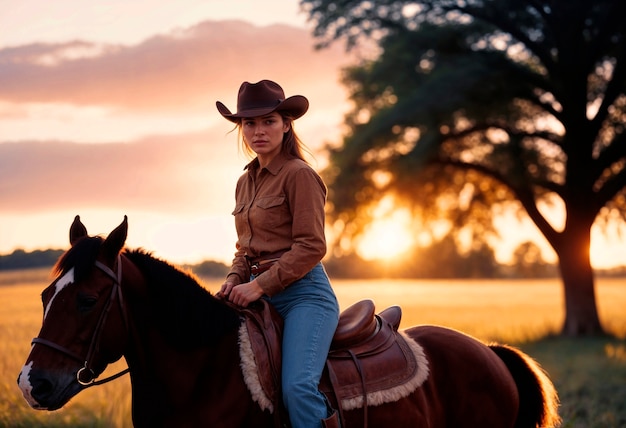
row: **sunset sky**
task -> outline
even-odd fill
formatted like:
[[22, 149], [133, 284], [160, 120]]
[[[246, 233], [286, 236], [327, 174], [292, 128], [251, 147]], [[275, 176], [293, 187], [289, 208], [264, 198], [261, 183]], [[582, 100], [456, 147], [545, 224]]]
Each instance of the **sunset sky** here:
[[[0, 0], [0, 255], [20, 249], [68, 248], [68, 226], [78, 213], [91, 234], [106, 234], [129, 215], [128, 247], [141, 247], [175, 263], [195, 263], [209, 258], [229, 263], [234, 251], [235, 236], [232, 215], [235, 183], [248, 159], [239, 151], [232, 126], [217, 113], [214, 102], [219, 100], [235, 110], [237, 89], [242, 81], [277, 80], [288, 95], [301, 94], [310, 99], [310, 111], [294, 125], [305, 142], [315, 153], [326, 143], [340, 140], [343, 115], [349, 109], [345, 90], [339, 82], [341, 67], [349, 63], [342, 45], [315, 52], [307, 16], [299, 11], [298, 0], [179, 0], [173, 3], [153, 0]], [[611, 250], [593, 262], [598, 267], [625, 263], [626, 244], [614, 237]], [[518, 243], [504, 234], [506, 252]], [[324, 166], [324, 156], [319, 152], [317, 167]], [[527, 225], [524, 238], [536, 231]]]
[[68, 228], [75, 214], [79, 214], [91, 234], [106, 234], [128, 214], [129, 220], [128, 246], [145, 248], [174, 262], [194, 262], [207, 258], [231, 261], [235, 237], [232, 215], [235, 182], [248, 160], [239, 152], [233, 127], [216, 112], [215, 103], [218, 99], [234, 110], [239, 83], [269, 78], [280, 82], [288, 95], [302, 94], [309, 98], [312, 110], [295, 124], [308, 146], [314, 150], [340, 135], [340, 126], [346, 106], [344, 89], [339, 85], [339, 70], [345, 59], [343, 48], [315, 52], [310, 32], [296, 0], [246, 1], [161, 1], [2, 0], [0, 16], [0, 255], [17, 249], [68, 248]]

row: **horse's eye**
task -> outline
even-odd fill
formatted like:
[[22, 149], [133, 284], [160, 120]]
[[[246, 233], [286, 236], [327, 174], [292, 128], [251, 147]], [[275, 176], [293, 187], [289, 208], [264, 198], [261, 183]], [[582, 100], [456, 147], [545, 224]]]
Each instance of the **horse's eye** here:
[[78, 310], [81, 312], [87, 312], [91, 310], [96, 304], [98, 300], [96, 296], [90, 295], [82, 295], [82, 294], [78, 296], [77, 303]]

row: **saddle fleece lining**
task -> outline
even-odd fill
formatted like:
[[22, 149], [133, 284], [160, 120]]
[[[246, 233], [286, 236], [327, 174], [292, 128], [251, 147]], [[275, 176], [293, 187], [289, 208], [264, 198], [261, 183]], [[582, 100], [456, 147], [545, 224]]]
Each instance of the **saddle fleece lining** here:
[[247, 328], [246, 323], [242, 322], [239, 328], [239, 341], [240, 365], [244, 380], [253, 400], [258, 403], [262, 410], [269, 410], [270, 414], [274, 412], [274, 407], [270, 399], [263, 389], [260, 381], [256, 363]]
[[[404, 339], [415, 356], [417, 364], [417, 370], [414, 376], [407, 382], [389, 389], [371, 392], [367, 394], [367, 402], [371, 407], [397, 401], [408, 396], [418, 388], [427, 379], [429, 374], [428, 361], [422, 347], [418, 343], [403, 332], [398, 332]], [[263, 410], [269, 410], [270, 414], [274, 412], [274, 407], [270, 399], [262, 388], [246, 324], [242, 323], [239, 330], [240, 365], [244, 380], [254, 401], [256, 401]], [[342, 400], [342, 408], [347, 411], [363, 407], [363, 395], [350, 399]]]

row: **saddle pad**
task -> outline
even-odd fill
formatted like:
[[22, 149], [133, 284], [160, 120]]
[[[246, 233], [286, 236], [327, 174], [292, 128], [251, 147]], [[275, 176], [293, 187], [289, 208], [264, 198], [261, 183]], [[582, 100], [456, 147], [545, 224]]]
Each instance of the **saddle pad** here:
[[238, 334], [240, 357], [240, 365], [245, 383], [250, 391], [252, 397], [260, 406], [264, 410], [269, 410], [272, 414], [277, 406], [279, 406], [277, 414], [282, 414], [282, 398], [280, 382], [281, 363], [282, 359], [281, 350], [283, 320], [275, 309], [263, 298], [245, 308], [241, 308], [228, 302], [225, 303], [240, 313], [241, 322]]
[[366, 396], [368, 406], [375, 406], [399, 400], [409, 395], [417, 389], [428, 377], [429, 372], [428, 363], [422, 347], [412, 339], [402, 332], [395, 332], [384, 346], [384, 351], [379, 353], [351, 355], [347, 353], [340, 355], [331, 353], [321, 384], [320, 388], [331, 401], [341, 402], [342, 409], [347, 411], [363, 407]]
[[[419, 387], [428, 377], [429, 372], [427, 359], [421, 346], [402, 332], [398, 332], [397, 341], [400, 345], [400, 352], [405, 360], [410, 361], [409, 368], [400, 369], [400, 376], [391, 374], [386, 370], [382, 373], [376, 388], [368, 386], [367, 401], [368, 405], [378, 405], [399, 400], [409, 395]], [[276, 397], [272, 397], [274, 391], [267, 391], [268, 387], [260, 380], [267, 377], [267, 373], [260, 373], [252, 346], [247, 326], [244, 321], [239, 327], [240, 364], [245, 383], [253, 399], [263, 409], [273, 413], [275, 409], [273, 401]], [[352, 410], [363, 406], [364, 396], [359, 379], [358, 384], [354, 381], [345, 387], [347, 394], [340, 400], [343, 410]], [[322, 379], [320, 388], [329, 398], [332, 394], [328, 388], [324, 387], [325, 379]], [[383, 376], [389, 377], [389, 381], [384, 381]], [[323, 377], [327, 379], [327, 370]], [[354, 372], [352, 376], [354, 380]]]

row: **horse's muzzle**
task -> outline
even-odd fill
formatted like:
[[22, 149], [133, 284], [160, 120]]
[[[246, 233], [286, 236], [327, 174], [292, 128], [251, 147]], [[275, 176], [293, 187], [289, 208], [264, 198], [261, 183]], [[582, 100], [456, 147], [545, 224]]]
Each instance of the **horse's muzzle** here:
[[22, 368], [22, 370], [18, 376], [17, 381], [25, 399], [32, 408], [38, 410], [47, 410], [51, 411], [60, 409], [75, 395], [83, 388], [76, 381], [75, 375], [71, 374], [65, 375], [53, 375], [41, 370], [34, 369], [31, 362]]

